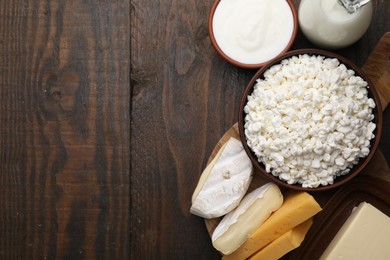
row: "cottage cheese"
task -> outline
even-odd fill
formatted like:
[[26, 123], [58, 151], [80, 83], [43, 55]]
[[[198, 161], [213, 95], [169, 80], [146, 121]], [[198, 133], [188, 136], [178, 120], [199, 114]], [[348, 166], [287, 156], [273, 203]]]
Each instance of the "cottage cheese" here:
[[245, 134], [248, 145], [258, 158], [259, 162], [263, 163], [267, 172], [269, 172], [290, 184], [298, 183], [305, 187], [315, 188], [319, 186], [332, 184], [337, 176], [347, 174], [360, 158], [368, 156], [370, 149], [370, 141], [374, 136], [373, 132], [376, 126], [372, 121], [374, 117], [372, 110], [376, 107], [374, 100], [368, 97], [368, 83], [349, 69], [337, 59], [320, 56], [312, 56], [306, 54], [292, 57], [284, 60], [279, 64], [271, 67], [264, 74], [264, 79], [258, 79], [244, 109], [245, 114]]

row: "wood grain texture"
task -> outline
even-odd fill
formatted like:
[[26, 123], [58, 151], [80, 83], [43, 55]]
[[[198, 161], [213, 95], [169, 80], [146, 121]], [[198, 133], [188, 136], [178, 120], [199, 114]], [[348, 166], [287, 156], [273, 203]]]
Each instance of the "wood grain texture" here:
[[[192, 194], [209, 157], [218, 141], [237, 120], [237, 110], [242, 91], [255, 72], [236, 68], [220, 58], [212, 47], [207, 33], [207, 17], [214, 0], [201, 1], [187, 0], [153, 0], [149, 1], [131, 0], [130, 22], [131, 26], [131, 162], [131, 259], [220, 259], [219, 254], [213, 248], [202, 218], [189, 214]], [[390, 30], [390, 25], [387, 18], [390, 14], [390, 1], [375, 1], [374, 16], [373, 21], [367, 33], [354, 46], [335, 51], [354, 62], [361, 67], [384, 33]], [[293, 49], [315, 47], [299, 32]], [[292, 0], [297, 8], [300, 0]]]
[[379, 96], [380, 94], [381, 102], [384, 109], [387, 106], [390, 100], [390, 32], [386, 32], [382, 37], [372, 53], [370, 55], [362, 68], [367, 75], [372, 81], [378, 91]]
[[[205, 240], [196, 241], [196, 237], [201, 237], [207, 234], [202, 221], [189, 214], [190, 203], [189, 199], [195, 186], [208, 143], [207, 137], [217, 137], [226, 130], [222, 125], [210, 123], [223, 114], [223, 94], [219, 92], [221, 87], [209, 88], [211, 75], [216, 72], [217, 68], [212, 69], [212, 61], [209, 56], [214, 52], [209, 43], [205, 17], [208, 11], [210, 2], [194, 1], [132, 1], [131, 75], [132, 81], [132, 106], [131, 115], [132, 119], [131, 148], [132, 159], [131, 178], [132, 186], [131, 197], [132, 259], [192, 259], [195, 251], [198, 258], [206, 259], [215, 252], [209, 242]], [[234, 87], [229, 85], [226, 92], [239, 99]], [[191, 249], [179, 245], [186, 240], [194, 242]], [[216, 102], [209, 99], [209, 95], [222, 95]], [[210, 111], [215, 109], [216, 115]]]
[[14, 1], [0, 1], [0, 219], [0, 259], [119, 259], [129, 257], [129, 209], [130, 181], [129, 177], [130, 135], [129, 47], [130, 5], [125, 1], [59, 1], [18, 0]]

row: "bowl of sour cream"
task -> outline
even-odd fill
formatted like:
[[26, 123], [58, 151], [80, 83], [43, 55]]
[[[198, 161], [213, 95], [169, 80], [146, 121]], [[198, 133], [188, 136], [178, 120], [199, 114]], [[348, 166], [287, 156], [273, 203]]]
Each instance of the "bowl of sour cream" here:
[[256, 69], [261, 67], [269, 61], [288, 51], [294, 43], [298, 28], [298, 23], [297, 12], [291, 0], [216, 0], [213, 5], [210, 12], [208, 23], [209, 34], [212, 45], [220, 56], [230, 63], [238, 67], [248, 69]]

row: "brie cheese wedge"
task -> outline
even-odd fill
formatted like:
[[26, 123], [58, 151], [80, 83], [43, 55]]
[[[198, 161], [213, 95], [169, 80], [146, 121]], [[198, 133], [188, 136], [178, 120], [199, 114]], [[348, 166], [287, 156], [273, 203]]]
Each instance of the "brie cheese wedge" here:
[[240, 141], [234, 138], [230, 138], [222, 147], [212, 161], [203, 172], [192, 197], [192, 205], [190, 211], [191, 213], [208, 219], [222, 216], [236, 208], [246, 193], [252, 179], [253, 166]]
[[233, 211], [224, 216], [223, 218], [216, 228], [212, 235], [212, 241], [213, 245], [217, 250], [226, 255], [230, 254], [242, 245], [247, 239], [253, 233], [269, 218], [271, 214], [282, 206], [283, 202], [283, 196], [279, 188], [276, 184], [270, 182], [258, 188], [245, 196], [238, 207]]

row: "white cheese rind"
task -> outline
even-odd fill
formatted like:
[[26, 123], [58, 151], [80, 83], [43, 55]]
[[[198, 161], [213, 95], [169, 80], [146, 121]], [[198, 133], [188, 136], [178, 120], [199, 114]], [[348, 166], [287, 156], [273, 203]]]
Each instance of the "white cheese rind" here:
[[234, 138], [230, 138], [220, 150], [216, 157], [204, 171], [194, 192], [192, 199], [191, 213], [206, 218], [216, 218], [224, 215], [236, 208], [242, 199], [250, 185], [252, 178], [253, 166], [244, 149], [241, 142]]
[[356, 260], [363, 259], [389, 259], [390, 255], [390, 248], [389, 244], [390, 238], [390, 217], [385, 214], [370, 204], [363, 201], [359, 206], [355, 208], [320, 258], [321, 260], [342, 259], [352, 259]]
[[222, 253], [226, 255], [231, 253], [241, 246], [249, 236], [265, 222], [271, 214], [282, 206], [283, 202], [283, 196], [277, 185], [273, 183], [267, 183], [248, 194], [241, 202], [239, 206], [233, 211], [224, 216], [224, 217], [218, 225], [212, 235], [213, 246]]

